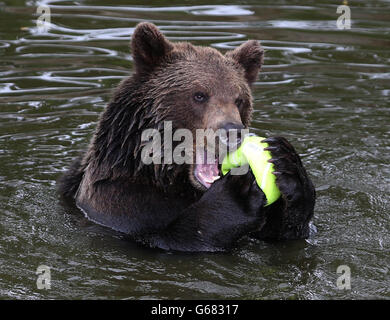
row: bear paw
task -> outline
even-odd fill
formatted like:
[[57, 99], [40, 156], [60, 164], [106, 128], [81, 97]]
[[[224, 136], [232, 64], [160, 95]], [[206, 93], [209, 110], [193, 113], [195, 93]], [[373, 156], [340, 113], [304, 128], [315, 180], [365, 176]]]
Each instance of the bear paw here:
[[268, 161], [274, 164], [275, 170], [273, 173], [276, 177], [276, 182], [279, 188], [283, 198], [285, 200], [288, 207], [296, 206], [305, 201], [305, 195], [311, 195], [314, 189], [307, 175], [300, 158], [291, 144], [283, 137], [273, 137], [262, 140], [270, 145], [265, 150], [271, 151], [272, 158]]

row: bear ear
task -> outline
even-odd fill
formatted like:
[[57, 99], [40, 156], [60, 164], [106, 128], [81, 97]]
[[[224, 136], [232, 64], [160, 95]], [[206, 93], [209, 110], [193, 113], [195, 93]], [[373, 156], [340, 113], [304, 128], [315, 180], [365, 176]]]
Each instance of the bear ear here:
[[131, 42], [131, 49], [133, 58], [135, 62], [135, 68], [138, 73], [142, 73], [150, 71], [157, 65], [161, 63], [165, 56], [173, 49], [173, 45], [169, 42], [154, 24], [145, 22], [138, 24], [134, 31]]
[[225, 55], [230, 58], [231, 58], [240, 64], [244, 68], [245, 72], [245, 77], [249, 84], [252, 84], [257, 78], [259, 72], [264, 61], [264, 50], [258, 41], [254, 40], [249, 40], [244, 43], [232, 51], [228, 51]]

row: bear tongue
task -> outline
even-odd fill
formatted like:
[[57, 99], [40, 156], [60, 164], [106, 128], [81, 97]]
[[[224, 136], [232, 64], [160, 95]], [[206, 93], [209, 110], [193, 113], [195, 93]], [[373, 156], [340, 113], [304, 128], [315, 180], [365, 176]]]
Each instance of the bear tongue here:
[[195, 171], [194, 174], [198, 181], [207, 188], [209, 188], [213, 182], [214, 182], [220, 178], [219, 173], [218, 166], [216, 162], [216, 160], [211, 163], [206, 163], [206, 154], [205, 154], [204, 159], [200, 159], [203, 161], [199, 161], [199, 157], [197, 157], [197, 163], [195, 167]]
[[214, 182], [220, 178], [218, 174], [218, 166], [215, 164], [197, 164], [195, 170], [195, 176], [198, 180], [203, 185], [207, 188], [209, 188], [213, 182]]

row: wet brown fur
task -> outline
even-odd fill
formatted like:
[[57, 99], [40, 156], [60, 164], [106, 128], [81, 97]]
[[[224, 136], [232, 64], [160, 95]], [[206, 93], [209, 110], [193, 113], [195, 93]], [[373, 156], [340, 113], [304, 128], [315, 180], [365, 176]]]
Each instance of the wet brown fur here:
[[[144, 145], [141, 141], [142, 130], [153, 128], [162, 131], [164, 121], [172, 121], [173, 129], [184, 128], [190, 129], [195, 137], [195, 129], [216, 129], [226, 122], [241, 123], [245, 128], [249, 125], [252, 112], [252, 100], [250, 86], [255, 80], [263, 62], [263, 49], [257, 41], [247, 41], [238, 48], [223, 55], [213, 48], [196, 46], [188, 43], [173, 43], [167, 40], [155, 26], [149, 23], [140, 23], [132, 36], [131, 48], [135, 65], [135, 73], [120, 83], [107, 107], [100, 117], [97, 128], [86, 153], [75, 162], [67, 173], [60, 179], [59, 190], [62, 195], [75, 198], [77, 204], [92, 220], [129, 234], [137, 240], [145, 241], [149, 245], [169, 249], [191, 251], [216, 251], [229, 246], [245, 232], [259, 226], [257, 219], [247, 216], [248, 212], [242, 209], [241, 200], [234, 202], [228, 192], [217, 191], [217, 199], [221, 194], [220, 212], [214, 207], [219, 201], [210, 197], [211, 204], [205, 204], [203, 195], [214, 191], [205, 192], [193, 176], [193, 167], [189, 165], [164, 164], [158, 165], [144, 165], [141, 159], [141, 151]], [[198, 104], [193, 99], [194, 93], [202, 91], [210, 97], [205, 104]], [[259, 207], [264, 198], [260, 191], [254, 190], [257, 196], [253, 198]], [[218, 217], [212, 225], [213, 209]], [[224, 214], [222, 206], [230, 212]]]

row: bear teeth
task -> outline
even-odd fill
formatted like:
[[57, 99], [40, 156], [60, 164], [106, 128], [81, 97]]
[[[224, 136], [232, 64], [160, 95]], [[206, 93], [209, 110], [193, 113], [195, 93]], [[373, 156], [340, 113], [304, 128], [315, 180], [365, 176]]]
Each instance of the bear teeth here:
[[206, 176], [201, 172], [198, 173], [199, 178], [200, 178], [205, 182], [209, 184], [211, 184], [220, 178], [220, 176], [219, 175], [210, 177], [208, 176]]

